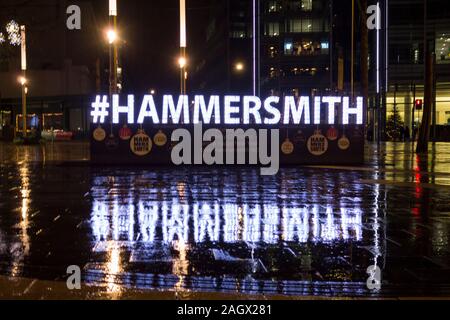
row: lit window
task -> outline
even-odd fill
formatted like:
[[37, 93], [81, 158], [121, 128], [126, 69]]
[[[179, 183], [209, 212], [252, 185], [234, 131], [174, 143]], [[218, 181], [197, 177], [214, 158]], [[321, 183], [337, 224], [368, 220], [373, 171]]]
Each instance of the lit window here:
[[279, 34], [279, 23], [267, 23], [266, 26], [265, 35], [272, 36], [278, 36]]
[[302, 0], [301, 3], [302, 12], [303, 11], [312, 11], [312, 0]]
[[268, 50], [268, 55], [270, 58], [274, 58], [278, 55], [278, 51], [275, 46], [270, 46]]
[[269, 1], [268, 4], [268, 12], [277, 12], [278, 10], [278, 5], [277, 1]]
[[291, 39], [286, 39], [285, 42], [284, 47], [284, 51], [285, 55], [292, 55], [293, 53], [293, 44]]

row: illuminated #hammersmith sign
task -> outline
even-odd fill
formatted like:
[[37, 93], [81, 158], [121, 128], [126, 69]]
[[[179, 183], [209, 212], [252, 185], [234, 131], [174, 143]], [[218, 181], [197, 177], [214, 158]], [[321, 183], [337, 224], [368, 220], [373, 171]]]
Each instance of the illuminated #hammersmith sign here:
[[119, 95], [112, 95], [112, 104], [108, 100], [108, 96], [102, 96], [98, 95], [92, 105], [91, 115], [94, 123], [104, 123], [108, 117], [112, 123], [119, 124], [121, 115], [126, 118], [128, 124], [196, 124], [201, 123], [205, 124], [244, 125], [252, 124], [261, 125], [295, 125], [299, 124], [312, 125], [328, 124], [332, 125], [336, 124], [347, 125], [352, 124], [363, 125], [363, 98], [357, 96], [353, 104], [349, 96], [317, 96], [313, 97], [303, 96], [299, 97], [289, 96], [282, 97], [270, 96], [265, 99], [261, 99], [256, 96], [242, 96], [228, 95], [221, 97], [217, 95], [208, 96], [198, 95], [191, 97], [187, 95], [180, 95], [176, 98], [172, 95], [164, 95], [158, 102], [153, 95], [145, 95], [138, 105], [134, 95], [128, 95], [122, 102]]

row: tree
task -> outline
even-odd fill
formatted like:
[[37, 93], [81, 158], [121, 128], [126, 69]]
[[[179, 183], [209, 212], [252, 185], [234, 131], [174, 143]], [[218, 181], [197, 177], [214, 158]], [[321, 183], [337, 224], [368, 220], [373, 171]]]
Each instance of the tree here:
[[394, 141], [398, 140], [402, 138], [402, 134], [404, 131], [404, 123], [397, 108], [394, 108], [394, 110], [387, 120], [386, 125], [386, 134], [389, 139], [393, 141]]

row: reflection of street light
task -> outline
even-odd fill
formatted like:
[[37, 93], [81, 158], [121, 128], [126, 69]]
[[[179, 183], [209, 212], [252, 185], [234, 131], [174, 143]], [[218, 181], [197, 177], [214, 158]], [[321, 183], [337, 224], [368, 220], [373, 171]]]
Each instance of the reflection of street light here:
[[184, 57], [180, 57], [178, 60], [179, 67], [182, 69], [186, 66], [187, 62], [186, 58]]
[[111, 29], [107, 31], [107, 37], [109, 44], [113, 44], [117, 39], [117, 33], [113, 30]]

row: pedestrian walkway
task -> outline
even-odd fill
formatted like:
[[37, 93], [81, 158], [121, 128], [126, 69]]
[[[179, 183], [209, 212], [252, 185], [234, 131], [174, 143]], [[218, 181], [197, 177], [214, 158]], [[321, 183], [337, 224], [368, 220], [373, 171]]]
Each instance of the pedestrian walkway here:
[[[409, 144], [368, 145], [365, 164], [353, 167], [311, 166], [282, 168], [277, 176], [260, 176], [257, 168], [185, 167], [106, 167], [89, 165], [88, 145], [81, 143], [57, 143], [44, 146], [19, 146], [0, 144], [0, 296], [53, 297], [45, 288], [50, 287], [62, 297], [123, 298], [139, 296], [151, 298], [196, 297], [283, 297], [308, 299], [329, 297], [356, 298], [450, 297], [450, 169], [445, 164], [450, 155], [448, 144], [436, 144], [427, 157], [415, 155]], [[73, 264], [81, 268], [83, 290], [76, 293], [66, 291], [67, 268]], [[378, 267], [381, 272], [381, 290], [373, 290], [367, 286], [369, 267]]]

